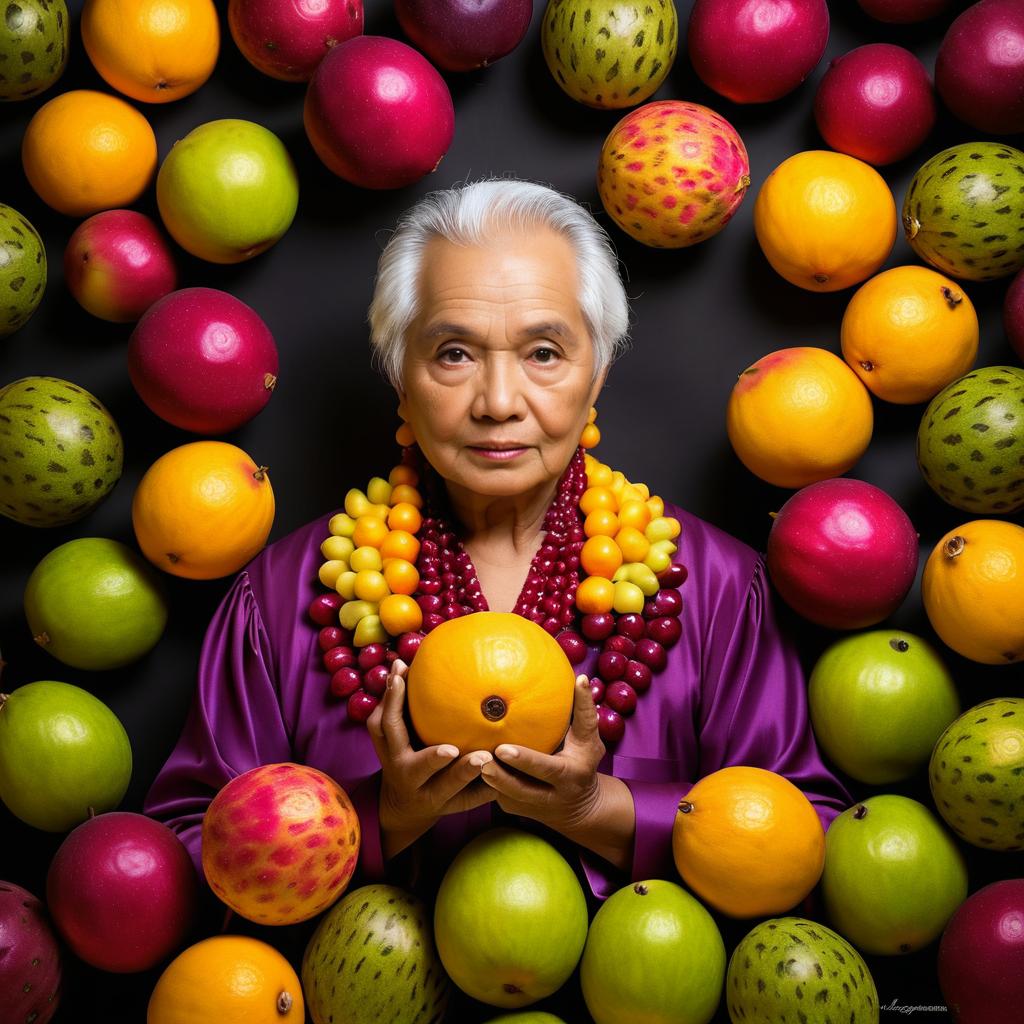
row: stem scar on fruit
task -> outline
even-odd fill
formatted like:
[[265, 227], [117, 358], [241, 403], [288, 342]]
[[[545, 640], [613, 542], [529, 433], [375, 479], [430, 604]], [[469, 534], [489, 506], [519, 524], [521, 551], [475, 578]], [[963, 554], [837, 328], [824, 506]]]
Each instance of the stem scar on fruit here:
[[678, 808], [679, 812], [686, 814], [690, 813], [694, 810], [694, 806], [692, 802], [686, 799], [684, 799], [679, 802]]
[[639, 895], [643, 896], [648, 894], [648, 888], [642, 883], [636, 883], [633, 888], [635, 892]]
[[960, 535], [956, 535], [945, 542], [943, 549], [943, 553], [949, 558], [954, 558], [960, 555], [963, 551], [966, 545], [966, 539]]
[[278, 1012], [283, 1015], [288, 1013], [291, 1009], [293, 1004], [293, 998], [287, 990], [281, 992], [278, 996], [276, 1004]]

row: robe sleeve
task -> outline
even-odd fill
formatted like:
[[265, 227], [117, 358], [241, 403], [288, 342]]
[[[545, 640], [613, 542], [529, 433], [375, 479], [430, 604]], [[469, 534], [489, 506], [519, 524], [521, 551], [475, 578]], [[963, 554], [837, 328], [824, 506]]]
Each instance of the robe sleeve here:
[[[759, 555], [744, 590], [724, 596], [713, 614], [705, 640], [698, 728], [700, 778], [729, 765], [751, 765], [778, 772], [799, 787], [813, 804], [824, 829], [853, 800], [840, 782], [827, 770], [820, 757], [810, 724], [804, 675], [794, 642], [779, 626], [763, 556]], [[678, 805], [697, 780], [648, 781], [625, 777], [633, 798], [636, 822], [630, 880], [676, 877], [672, 855], [672, 832]]]
[[[180, 738], [145, 798], [143, 812], [169, 825], [184, 843], [202, 879], [201, 828], [205, 810], [220, 788], [234, 777], [259, 765], [297, 760], [283, 712], [281, 694], [274, 674], [271, 641], [247, 572], [243, 571], [235, 580], [209, 624], [200, 655], [196, 693]], [[349, 791], [361, 823], [360, 869], [368, 879], [383, 876], [376, 798], [377, 782], [373, 775]]]
[[809, 716], [805, 677], [793, 639], [782, 629], [776, 617], [773, 596], [763, 555], [759, 555], [739, 615], [734, 621], [715, 621], [710, 638], [702, 687], [700, 735], [700, 763], [702, 776], [729, 765], [752, 765], [779, 773], [801, 789], [812, 803], [826, 832], [835, 816], [854, 801], [843, 785], [825, 766], [818, 751]]

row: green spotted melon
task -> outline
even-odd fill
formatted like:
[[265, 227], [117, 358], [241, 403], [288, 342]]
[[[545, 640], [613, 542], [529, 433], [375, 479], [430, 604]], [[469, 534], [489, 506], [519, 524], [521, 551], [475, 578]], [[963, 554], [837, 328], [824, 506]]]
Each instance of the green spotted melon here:
[[929, 784], [936, 807], [949, 826], [968, 843], [987, 849], [1001, 851], [1024, 851], [1024, 699], [1010, 697], [985, 701], [971, 708], [950, 724], [936, 743], [929, 765]]
[[543, 53], [551, 74], [566, 93], [578, 102], [600, 109], [616, 109], [634, 106], [649, 98], [662, 83], [673, 63], [677, 49], [677, 14], [672, 0], [550, 0], [542, 20], [541, 40]]
[[37, 231], [25, 217], [9, 206], [0, 202], [0, 337], [7, 336], [22, 327], [32, 316], [41, 301], [47, 281], [47, 263], [44, 245]]
[[122, 436], [111, 414], [91, 393], [72, 383], [58, 378], [37, 376], [17, 380], [0, 389], [0, 513], [25, 525], [48, 527], [65, 525], [84, 517], [104, 499], [120, 478], [123, 462]]
[[67, 62], [69, 31], [69, 18], [65, 0], [1, 0], [0, 5], [0, 100], [17, 101], [36, 96], [54, 84], [61, 77]]
[[902, 219], [905, 235], [917, 255], [940, 271], [956, 278], [981, 281], [1005, 277], [1024, 267], [1024, 152], [1006, 144], [993, 142], [974, 142], [947, 148], [928, 160], [913, 177], [904, 202]]
[[925, 410], [917, 434], [917, 460], [925, 480], [941, 498], [955, 507], [971, 513], [1009, 515], [1024, 507], [1024, 369], [1010, 366], [994, 366], [977, 369], [949, 384], [933, 398]]
[[728, 964], [725, 992], [730, 1021], [746, 1024], [777, 1024], [782, 1021], [804, 1021], [815, 1024], [829, 1020], [839, 1024], [878, 1024], [879, 1004], [875, 983], [863, 958], [840, 934], [817, 922], [797, 917], [767, 919], [754, 927], [736, 946]]

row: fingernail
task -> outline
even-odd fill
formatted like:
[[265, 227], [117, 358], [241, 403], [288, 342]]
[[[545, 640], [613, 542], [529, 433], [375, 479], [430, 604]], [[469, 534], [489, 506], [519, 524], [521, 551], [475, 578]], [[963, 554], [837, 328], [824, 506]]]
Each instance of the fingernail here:
[[469, 763], [476, 768], [481, 768], [491, 762], [491, 756], [486, 753], [482, 752], [470, 756]]
[[507, 745], [500, 745], [495, 752], [500, 758], [507, 761], [516, 759], [518, 756], [518, 751], [515, 747]]
[[452, 758], [458, 756], [458, 749], [452, 746], [444, 745], [439, 747], [437, 752], [439, 757], [446, 758]]

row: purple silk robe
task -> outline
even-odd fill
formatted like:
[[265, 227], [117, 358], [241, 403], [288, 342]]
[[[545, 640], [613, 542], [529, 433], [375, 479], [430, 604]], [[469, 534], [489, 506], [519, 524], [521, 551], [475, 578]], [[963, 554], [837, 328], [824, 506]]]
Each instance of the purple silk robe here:
[[[683, 587], [682, 638], [668, 653], [667, 667], [640, 698], [621, 742], [605, 757], [600, 770], [624, 780], [633, 795], [636, 824], [630, 880], [677, 877], [672, 861], [671, 836], [678, 803], [697, 779], [728, 765], [755, 765], [780, 773], [800, 788], [814, 804], [824, 829], [853, 799], [821, 761], [809, 721], [804, 676], [793, 641], [778, 629], [763, 557], [752, 548], [709, 523], [677, 507], [666, 507], [682, 524], [675, 561], [689, 568]], [[347, 719], [345, 702], [332, 697], [318, 644], [318, 628], [305, 615], [309, 603], [323, 589], [318, 580], [321, 541], [328, 535], [328, 514], [269, 546], [239, 574], [210, 623], [200, 657], [197, 692], [182, 735], [145, 799], [145, 813], [170, 825], [186, 845], [201, 875], [200, 842], [203, 813], [218, 789], [237, 774], [266, 763], [294, 761], [320, 769], [340, 783], [353, 799], [362, 825], [360, 876], [366, 882], [384, 877], [377, 809], [381, 767], [364, 725]], [[441, 819], [425, 839], [424, 857], [445, 865], [461, 845], [491, 823], [494, 803]], [[594, 896], [602, 900], [627, 881], [625, 875], [591, 852], [580, 849], [581, 864]], [[598, 652], [595, 646], [577, 671], [593, 673]]]

